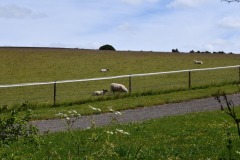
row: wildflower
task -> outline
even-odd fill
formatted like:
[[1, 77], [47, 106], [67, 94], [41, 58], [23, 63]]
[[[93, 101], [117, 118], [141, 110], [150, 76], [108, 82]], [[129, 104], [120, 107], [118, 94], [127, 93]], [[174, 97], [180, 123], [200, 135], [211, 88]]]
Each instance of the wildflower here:
[[76, 110], [72, 110], [73, 113], [77, 114], [77, 111]]
[[56, 116], [61, 117], [63, 116], [63, 113], [60, 113], [56, 114]]
[[92, 110], [101, 112], [101, 109], [93, 107], [90, 105], [89, 106]]
[[122, 116], [122, 113], [118, 111], [116, 111], [115, 114], [116, 115]]
[[59, 117], [64, 117], [64, 118], [68, 117], [67, 114], [59, 113], [55, 115]]
[[114, 112], [114, 109], [113, 111], [112, 107], [108, 107], [109, 111]]
[[116, 128], [116, 132], [123, 133], [123, 130], [117, 129]]
[[122, 133], [120, 134], [131, 135], [129, 133], [119, 129], [116, 129], [116, 133]]
[[69, 116], [66, 114], [62, 114], [62, 118], [63, 117], [65, 118]]
[[66, 117], [66, 120], [69, 121], [71, 119], [68, 117]]
[[106, 131], [107, 134], [109, 134], [113, 135], [114, 133], [111, 131]]

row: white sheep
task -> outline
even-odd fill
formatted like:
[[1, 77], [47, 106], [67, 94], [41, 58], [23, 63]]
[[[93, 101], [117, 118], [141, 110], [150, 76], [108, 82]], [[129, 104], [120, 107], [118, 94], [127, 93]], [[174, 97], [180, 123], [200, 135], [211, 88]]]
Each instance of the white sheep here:
[[102, 68], [104, 69], [100, 69], [100, 72], [108, 72], [110, 70], [107, 68]]
[[203, 62], [201, 61], [194, 60], [194, 64], [203, 64]]
[[116, 83], [111, 83], [111, 90], [113, 93], [118, 92], [124, 92], [128, 93], [128, 90], [124, 85]]
[[103, 95], [107, 92], [109, 91], [105, 89], [101, 90], [103, 91], [93, 91], [95, 92], [91, 95], [96, 96], [98, 96]]

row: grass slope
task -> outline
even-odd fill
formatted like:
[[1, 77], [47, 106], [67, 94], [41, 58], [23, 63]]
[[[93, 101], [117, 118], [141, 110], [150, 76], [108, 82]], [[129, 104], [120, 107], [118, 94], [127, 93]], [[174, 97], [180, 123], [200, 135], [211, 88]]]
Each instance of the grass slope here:
[[[0, 48], [0, 53], [1, 57], [0, 62], [0, 77], [1, 75], [0, 84], [10, 84], [32, 82], [40, 82], [75, 79], [80, 79], [121, 75], [167, 71], [181, 70], [235, 65], [239, 65], [240, 59], [240, 55], [228, 54], [230, 55], [220, 54], [191, 54], [169, 53], [147, 52], [113, 51], [84, 50], [74, 49], [29, 48]], [[208, 97], [217, 92], [218, 89], [223, 89], [231, 93], [239, 92], [238, 88], [231, 84], [239, 80], [239, 69], [225, 69], [212, 71], [196, 72], [192, 73], [192, 90], [188, 90], [188, 73], [169, 74], [163, 75], [132, 78], [132, 95], [125, 95], [121, 94], [114, 96], [110, 93], [102, 97], [93, 97], [92, 92], [96, 90], [109, 89], [110, 83], [115, 82], [123, 83], [128, 86], [128, 78], [109, 80], [74, 83], [57, 84], [57, 107], [52, 107], [53, 103], [53, 85], [34, 86], [10, 88], [0, 88], [0, 105], [15, 106], [27, 101], [34, 111], [34, 115], [36, 119], [49, 118], [53, 118], [53, 115], [60, 111], [64, 111], [73, 108], [84, 114], [91, 114], [88, 108], [88, 104], [101, 108], [104, 112], [108, 106], [113, 106], [114, 110], [119, 110], [160, 104], [186, 100], [195, 98]], [[194, 59], [203, 61], [204, 65], [197, 65], [193, 63]], [[98, 71], [102, 68], [109, 68], [111, 72], [103, 73]]]
[[[1, 68], [0, 73], [1, 78], [0, 80], [0, 84], [8, 84], [32, 82], [52, 81], [59, 80], [78, 79], [99, 77], [106, 76], [112, 76], [130, 74], [144, 73], [153, 72], [170, 71], [186, 69], [201, 68], [215, 67], [233, 65], [239, 65], [240, 57], [239, 55], [211, 54], [186, 54], [166, 53], [148, 52], [108, 51], [88, 50], [66, 49], [52, 49], [30, 48], [0, 48], [0, 56], [1, 54], [0, 65]], [[98, 71], [102, 68], [109, 68], [111, 71], [104, 75]], [[193, 64], [193, 59], [202, 60], [205, 65], [197, 65]]]

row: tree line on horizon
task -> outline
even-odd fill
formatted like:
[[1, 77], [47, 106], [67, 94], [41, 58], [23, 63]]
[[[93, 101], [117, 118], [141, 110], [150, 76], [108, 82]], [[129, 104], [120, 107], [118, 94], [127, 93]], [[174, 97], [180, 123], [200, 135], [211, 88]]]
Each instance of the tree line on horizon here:
[[[216, 51], [212, 52], [206, 51], [196, 51], [192, 50], [188, 52], [191, 53], [198, 53], [213, 54], [234, 54], [232, 52], [226, 53], [223, 51], [214, 52]], [[102, 46], [98, 49], [101, 50], [105, 50], [116, 51], [116, 49], [111, 45], [107, 44]], [[172, 49], [172, 53], [181, 53], [177, 48], [176, 49]]]

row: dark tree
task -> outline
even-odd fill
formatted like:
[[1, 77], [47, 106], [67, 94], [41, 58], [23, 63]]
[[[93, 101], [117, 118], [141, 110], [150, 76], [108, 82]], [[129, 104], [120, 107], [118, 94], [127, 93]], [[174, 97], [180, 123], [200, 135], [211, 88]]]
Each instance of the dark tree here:
[[233, 2], [240, 2], [240, 0], [221, 0], [221, 1], [230, 3]]
[[194, 52], [196, 51], [192, 50], [188, 53], [196, 53]]
[[179, 52], [177, 48], [176, 49], [172, 49], [172, 52], [177, 53]]
[[115, 48], [112, 46], [108, 44], [106, 45], [104, 45], [99, 48], [99, 50], [114, 50], [115, 52]]

